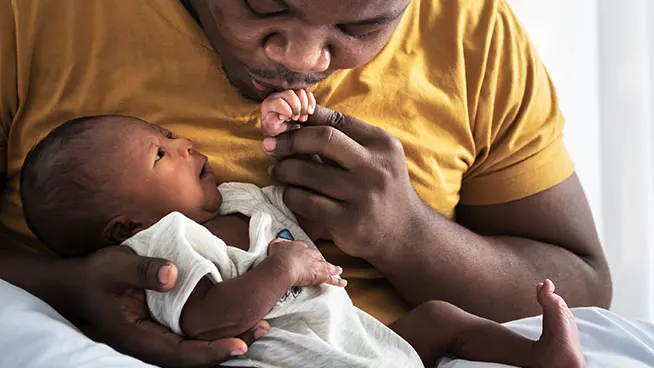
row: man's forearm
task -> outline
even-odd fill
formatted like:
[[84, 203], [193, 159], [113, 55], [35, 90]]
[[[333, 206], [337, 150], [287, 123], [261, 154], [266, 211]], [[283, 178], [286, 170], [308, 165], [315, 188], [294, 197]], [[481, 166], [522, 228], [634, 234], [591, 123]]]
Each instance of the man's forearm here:
[[0, 278], [26, 290], [47, 302], [65, 316], [70, 317], [76, 315], [75, 304], [69, 301], [75, 300], [75, 296], [68, 295], [66, 290], [71, 290], [75, 288], [63, 288], [62, 285], [70, 285], [75, 282], [74, 270], [80, 262], [73, 260], [64, 260], [50, 256], [24, 250], [25, 246], [19, 237], [5, 229], [0, 227]]
[[446, 300], [472, 313], [498, 321], [505, 321], [541, 313], [535, 298], [535, 286], [545, 278], [553, 279], [557, 287], [557, 292], [564, 297], [571, 306], [607, 306], [610, 299], [610, 281], [607, 282], [608, 272], [603, 272], [601, 261], [585, 255], [578, 255], [558, 246], [516, 237], [483, 237], [433, 212], [417, 221], [403, 248], [389, 246], [390, 251], [382, 252], [368, 260], [385, 275], [406, 301], [413, 305], [435, 299]]

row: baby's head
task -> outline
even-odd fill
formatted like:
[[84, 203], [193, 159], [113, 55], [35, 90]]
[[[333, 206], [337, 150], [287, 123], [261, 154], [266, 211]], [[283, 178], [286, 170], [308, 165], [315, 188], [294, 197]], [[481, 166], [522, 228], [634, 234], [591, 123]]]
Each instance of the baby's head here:
[[94, 116], [72, 120], [55, 129], [32, 149], [25, 160], [21, 173], [20, 186], [24, 215], [31, 230], [41, 241], [63, 257], [84, 255], [104, 246], [119, 244], [131, 236], [155, 223], [170, 212], [177, 211], [198, 222], [204, 222], [216, 216], [222, 200], [213, 175], [208, 168], [206, 157], [194, 149], [192, 142], [184, 138], [173, 138], [169, 131], [136, 118], [121, 116]]

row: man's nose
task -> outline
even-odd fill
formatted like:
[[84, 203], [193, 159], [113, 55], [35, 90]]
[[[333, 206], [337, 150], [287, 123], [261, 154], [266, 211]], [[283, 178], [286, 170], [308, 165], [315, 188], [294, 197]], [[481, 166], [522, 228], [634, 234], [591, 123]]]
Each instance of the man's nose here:
[[322, 30], [316, 30], [317, 34], [312, 34], [312, 30], [298, 29], [276, 33], [268, 37], [264, 46], [264, 50], [268, 58], [284, 66], [291, 71], [296, 72], [311, 72], [318, 73], [326, 71], [329, 67], [331, 62], [331, 52], [328, 45], [320, 34]]

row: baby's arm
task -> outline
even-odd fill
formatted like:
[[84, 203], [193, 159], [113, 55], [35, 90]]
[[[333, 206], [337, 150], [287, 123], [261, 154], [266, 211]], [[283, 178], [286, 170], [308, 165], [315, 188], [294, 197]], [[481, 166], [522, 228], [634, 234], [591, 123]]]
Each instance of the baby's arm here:
[[305, 242], [297, 242], [273, 241], [269, 249], [269, 256], [255, 268], [241, 276], [214, 284], [206, 277], [198, 283], [183, 308], [180, 323], [184, 333], [192, 338], [211, 340], [224, 337], [239, 336], [252, 328], [264, 318], [286, 291], [295, 286], [306, 286], [326, 283], [338, 286], [345, 286], [345, 282], [339, 276], [343, 269], [327, 263], [317, 249], [308, 248]]

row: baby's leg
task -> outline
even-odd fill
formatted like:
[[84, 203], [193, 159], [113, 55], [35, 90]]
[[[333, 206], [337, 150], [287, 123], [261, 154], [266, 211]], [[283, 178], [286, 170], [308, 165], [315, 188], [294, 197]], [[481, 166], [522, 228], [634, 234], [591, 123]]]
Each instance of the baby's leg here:
[[393, 330], [410, 343], [418, 353], [427, 368], [433, 367], [437, 360], [446, 353], [452, 353], [462, 358], [471, 360], [500, 363], [523, 367], [574, 368], [583, 367], [584, 363], [577, 330], [569, 310], [561, 298], [553, 293], [553, 285], [547, 280], [544, 286], [539, 285], [538, 300], [543, 309], [543, 335], [538, 342], [527, 339], [497, 323], [468, 313], [446, 302], [435, 301], [422, 304], [407, 315], [389, 326]]

